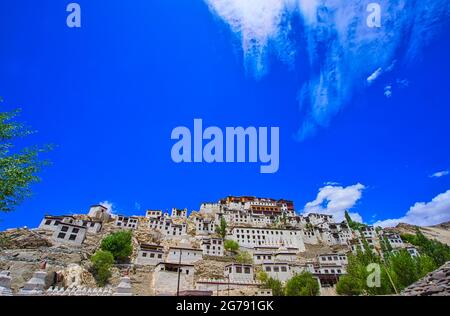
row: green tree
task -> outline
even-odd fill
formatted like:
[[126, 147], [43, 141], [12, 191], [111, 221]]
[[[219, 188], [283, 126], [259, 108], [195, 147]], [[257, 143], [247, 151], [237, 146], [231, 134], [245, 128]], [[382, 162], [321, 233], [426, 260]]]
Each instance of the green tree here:
[[132, 253], [132, 232], [129, 230], [121, 230], [123, 231], [116, 232], [109, 235], [102, 240], [100, 248], [111, 253], [116, 261], [123, 262], [127, 260]]
[[449, 246], [438, 241], [437, 240], [429, 239], [422, 233], [417, 226], [415, 235], [409, 234], [402, 234], [401, 238], [405, 241], [412, 244], [417, 247], [421, 255], [426, 255], [431, 258], [434, 262], [436, 266], [442, 266], [445, 262], [450, 261], [450, 246]]
[[352, 220], [348, 212], [349, 211], [345, 211], [345, 218], [347, 222], [349, 227], [354, 230], [359, 230], [363, 227], [366, 227], [367, 225]]
[[278, 280], [271, 277], [269, 277], [266, 281], [263, 286], [264, 288], [271, 289], [272, 291], [273, 296], [284, 296], [285, 294], [282, 282]]
[[249, 252], [245, 251], [239, 251], [238, 255], [236, 257], [236, 262], [242, 264], [252, 264], [253, 262], [253, 258], [251, 254]]
[[271, 289], [272, 291], [273, 296], [285, 296], [284, 289], [282, 282], [269, 276], [266, 271], [260, 270], [262, 271], [257, 272], [256, 279], [262, 283], [262, 287], [266, 289]]
[[14, 142], [20, 139], [36, 133], [24, 124], [15, 120], [21, 111], [19, 110], [9, 112], [0, 112], [0, 211], [5, 212], [13, 211], [21, 202], [32, 195], [31, 186], [32, 184], [40, 181], [38, 174], [44, 166], [50, 163], [46, 160], [40, 160], [42, 154], [52, 149], [52, 146], [48, 145], [43, 147], [28, 147], [20, 149], [15, 147]]
[[236, 241], [232, 240], [225, 240], [224, 245], [225, 250], [233, 252], [237, 252], [239, 249], [239, 245]]
[[389, 268], [391, 272], [391, 275], [394, 280], [396, 287], [399, 291], [410, 285], [415, 282], [419, 279], [417, 260], [412, 257], [406, 250], [402, 249], [390, 256], [387, 261]]
[[364, 291], [364, 286], [359, 278], [356, 277], [351, 275], [344, 275], [340, 277], [339, 281], [336, 286], [336, 291], [338, 295], [356, 296], [361, 295]]
[[109, 279], [112, 275], [110, 269], [114, 262], [114, 258], [112, 254], [108, 251], [99, 250], [90, 258], [92, 265], [92, 270], [94, 277], [96, 280], [98, 285], [102, 286], [106, 285]]
[[303, 273], [295, 275], [294, 277], [287, 281], [285, 288], [286, 296], [315, 296], [319, 295], [320, 288], [318, 281], [311, 273], [307, 272], [303, 272]]
[[220, 223], [216, 228], [216, 233], [221, 236], [224, 240], [227, 234], [227, 223], [224, 217], [222, 217], [221, 216]]

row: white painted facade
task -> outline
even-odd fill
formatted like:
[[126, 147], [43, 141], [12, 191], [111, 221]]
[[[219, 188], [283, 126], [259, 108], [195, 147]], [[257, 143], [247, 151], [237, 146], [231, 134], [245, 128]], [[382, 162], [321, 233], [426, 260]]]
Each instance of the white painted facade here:
[[81, 226], [71, 224], [67, 223], [59, 222], [56, 229], [53, 233], [52, 237], [53, 241], [59, 244], [65, 244], [63, 243], [79, 246], [82, 244], [86, 236], [87, 229]]
[[213, 256], [223, 256], [224, 254], [224, 243], [222, 239], [220, 238], [211, 238], [207, 237], [209, 238], [203, 238], [201, 241], [201, 248], [203, 252], [204, 255]]
[[234, 227], [231, 232], [232, 239], [239, 243], [240, 246], [248, 248], [253, 248], [261, 246], [273, 246], [278, 247], [282, 246], [296, 248], [300, 251], [305, 251], [305, 247], [303, 241], [303, 232], [299, 230], [272, 229], [266, 228], [244, 227]]
[[203, 255], [203, 251], [200, 249], [189, 248], [177, 247], [170, 247], [168, 251], [166, 262], [173, 263], [177, 263], [177, 264], [181, 261], [182, 264], [192, 264], [200, 260], [202, 260]]
[[118, 215], [116, 218], [115, 222], [115, 226], [118, 227], [128, 229], [137, 229], [139, 220], [137, 216], [128, 216]]
[[164, 251], [162, 246], [154, 245], [140, 244], [139, 249], [137, 256], [135, 260], [135, 263], [139, 265], [148, 265], [155, 266], [161, 262], [164, 262]]
[[224, 270], [225, 278], [229, 279], [230, 282], [242, 282], [240, 283], [253, 282], [254, 280], [254, 270], [252, 265], [244, 264], [233, 263], [233, 264], [226, 265]]

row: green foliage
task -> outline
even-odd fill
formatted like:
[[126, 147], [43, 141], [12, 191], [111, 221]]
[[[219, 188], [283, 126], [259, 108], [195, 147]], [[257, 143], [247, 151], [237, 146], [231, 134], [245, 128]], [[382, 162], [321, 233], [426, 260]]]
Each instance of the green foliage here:
[[245, 251], [239, 251], [238, 255], [236, 257], [236, 262], [242, 264], [252, 264], [253, 262], [253, 258], [251, 254], [249, 252]]
[[[372, 252], [370, 248], [365, 245], [363, 251], [358, 251], [356, 255], [349, 255], [348, 259], [347, 274], [340, 278], [336, 288], [338, 295], [387, 295], [397, 293], [418, 280], [437, 267], [432, 258], [426, 255], [422, 255], [418, 257], [413, 257], [404, 249], [394, 252], [386, 252], [384, 260]], [[369, 264], [377, 264], [380, 272], [379, 279], [379, 286], [370, 287], [367, 281], [371, 279], [375, 270], [368, 270]]]
[[257, 272], [256, 277], [257, 280], [263, 283], [266, 283], [268, 281], [269, 277], [267, 273], [268, 272], [266, 272], [262, 270], [261, 270]]
[[123, 262], [127, 260], [132, 253], [132, 235], [131, 231], [127, 230], [121, 230], [123, 231], [116, 232], [109, 235], [102, 240], [100, 248], [105, 251], [109, 251], [113, 256], [116, 261]]
[[227, 234], [227, 225], [226, 221], [224, 217], [221, 217], [220, 222], [220, 223], [216, 228], [216, 233], [221, 236], [222, 239], [226, 239], [225, 238]]
[[336, 290], [337, 294], [341, 295], [356, 296], [361, 295], [364, 291], [364, 285], [361, 279], [356, 277], [352, 275], [347, 274], [340, 277], [339, 281], [336, 286]]
[[264, 284], [264, 288], [271, 289], [272, 291], [273, 296], [284, 296], [285, 294], [282, 282], [276, 279], [269, 277]]
[[285, 292], [287, 296], [315, 296], [319, 295], [320, 287], [317, 279], [313, 277], [312, 273], [304, 272], [296, 275], [287, 282], [285, 288]]
[[349, 211], [345, 211], [345, 218], [347, 222], [349, 227], [354, 230], [360, 230], [362, 228], [367, 226], [367, 225], [357, 222], [353, 221], [350, 216], [348, 212]]
[[387, 262], [393, 279], [397, 289], [401, 290], [415, 282], [419, 279], [418, 266], [418, 261], [409, 254], [407, 250], [402, 249], [393, 255], [390, 255]]
[[401, 235], [402, 239], [418, 247], [418, 249], [421, 255], [424, 254], [431, 258], [434, 262], [436, 266], [441, 266], [446, 262], [450, 260], [450, 246], [442, 243], [436, 240], [430, 239], [423, 235], [419, 228], [417, 228], [415, 236], [408, 234]]
[[256, 277], [258, 281], [259, 281], [263, 284], [263, 288], [267, 289], [271, 289], [272, 291], [273, 296], [285, 296], [284, 289], [282, 282], [278, 280], [268, 276], [268, 274], [264, 271], [262, 270], [257, 273]]
[[237, 252], [239, 249], [239, 245], [236, 241], [232, 240], [225, 240], [224, 245], [225, 250], [233, 252]]
[[13, 211], [19, 204], [32, 195], [31, 185], [41, 180], [37, 174], [41, 171], [43, 167], [50, 163], [44, 160], [40, 160], [40, 155], [52, 149], [50, 145], [42, 147], [31, 147], [19, 149], [15, 148], [13, 142], [17, 140], [34, 134], [35, 133], [22, 123], [15, 121], [15, 119], [19, 114], [21, 110], [17, 110], [10, 112], [0, 112], [0, 211], [5, 212]]
[[114, 257], [109, 251], [99, 250], [91, 257], [93, 275], [99, 285], [102, 286], [106, 285], [109, 279], [112, 275], [110, 269], [114, 262]]

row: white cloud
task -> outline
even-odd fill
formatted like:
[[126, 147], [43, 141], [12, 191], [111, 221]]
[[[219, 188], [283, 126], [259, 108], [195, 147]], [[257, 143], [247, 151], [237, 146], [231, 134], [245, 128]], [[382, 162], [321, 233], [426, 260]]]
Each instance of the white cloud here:
[[[300, 106], [304, 120], [297, 134], [300, 140], [314, 135], [318, 128], [327, 126], [331, 118], [348, 102], [355, 90], [364, 88], [363, 82], [376, 80], [384, 68], [387, 72], [393, 68], [398, 57], [399, 48], [405, 49], [407, 62], [413, 62], [416, 55], [423, 50], [423, 45], [442, 29], [450, 7], [449, 0], [424, 0], [413, 2], [406, 0], [377, 0], [382, 9], [381, 28], [369, 28], [366, 22], [368, 14], [366, 10], [368, 2], [364, 0], [345, 1], [341, 0], [203, 0], [208, 4], [211, 11], [227, 23], [241, 41], [246, 69], [257, 78], [268, 72], [270, 53], [289, 65], [294, 65], [297, 56], [307, 56], [309, 64], [309, 79], [300, 89], [301, 93]], [[300, 24], [294, 19], [299, 16], [303, 18]], [[372, 72], [373, 76], [366, 76]], [[401, 59], [399, 63], [405, 64]]]
[[392, 87], [391, 85], [387, 85], [386, 87], [385, 85], [384, 91], [384, 95], [388, 98], [390, 98], [392, 95]]
[[449, 171], [447, 170], [443, 170], [445, 171], [440, 171], [435, 173], [429, 176], [432, 178], [439, 178], [445, 176], [449, 174]]
[[[345, 211], [353, 208], [362, 195], [362, 191], [366, 188], [363, 184], [358, 183], [347, 187], [332, 185], [328, 185], [319, 189], [319, 192], [315, 200], [307, 203], [304, 208], [303, 212], [304, 214], [315, 213], [332, 214], [336, 221], [342, 221], [345, 217]], [[357, 213], [353, 213], [349, 212], [349, 214], [354, 221], [362, 222], [362, 217]]]
[[403, 217], [395, 219], [389, 219], [377, 222], [373, 225], [384, 227], [391, 227], [395, 226], [399, 223], [404, 223], [421, 226], [427, 226], [439, 224], [445, 222], [450, 221], [450, 189], [445, 192], [438, 195], [429, 202], [416, 202]]
[[383, 73], [382, 68], [379, 68], [374, 72], [367, 78], [367, 82], [370, 84], [372, 83]]
[[107, 208], [108, 213], [111, 214], [115, 214], [113, 209], [114, 205], [112, 202], [106, 201], [102, 201], [104, 202], [100, 202], [99, 205], [101, 205]]

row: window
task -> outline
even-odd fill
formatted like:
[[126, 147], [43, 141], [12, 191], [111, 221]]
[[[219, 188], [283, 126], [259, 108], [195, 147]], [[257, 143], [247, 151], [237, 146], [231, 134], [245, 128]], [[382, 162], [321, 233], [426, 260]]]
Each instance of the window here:
[[250, 274], [250, 267], [244, 267], [244, 273], [246, 274]]
[[281, 269], [282, 272], [287, 272], [287, 267], [286, 266], [282, 266]]
[[72, 233], [76, 233], [75, 234], [79, 232], [79, 229], [77, 228], [73, 228], [72, 231]]
[[73, 241], [76, 240], [77, 235], [71, 234], [69, 238], [69, 240]]
[[65, 233], [59, 233], [57, 237], [57, 238], [62, 239], [64, 239], [66, 235]]
[[50, 225], [51, 224], [51, 220], [46, 220], [45, 225]]
[[150, 255], [150, 258], [154, 258], [155, 256], [154, 252], [153, 254], [152, 252]]
[[259, 261], [261, 258], [261, 256], [258, 255], [257, 258]]
[[271, 267], [269, 266], [267, 266], [265, 270], [268, 272], [271, 272]]
[[237, 268], [236, 266], [236, 273], [242, 273], [242, 267], [238, 266]]
[[63, 226], [61, 229], [62, 232], [67, 232], [68, 231], [68, 227], [67, 226]]
[[273, 269], [274, 272], [279, 272], [279, 267], [277, 266], [276, 265]]
[[147, 257], [147, 253], [143, 252], [145, 253], [142, 253], [142, 257]]

